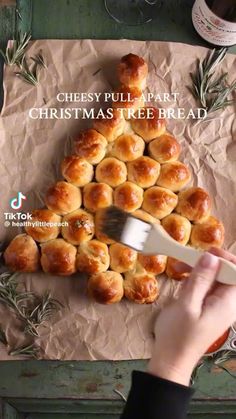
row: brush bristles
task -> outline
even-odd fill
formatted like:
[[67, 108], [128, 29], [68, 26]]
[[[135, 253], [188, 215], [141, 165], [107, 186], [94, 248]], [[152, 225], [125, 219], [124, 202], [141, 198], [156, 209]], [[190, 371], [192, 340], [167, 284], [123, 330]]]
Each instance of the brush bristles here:
[[101, 222], [99, 226], [99, 230], [104, 234], [110, 238], [118, 242], [122, 241], [121, 240], [121, 236], [125, 225], [130, 214], [122, 210], [115, 206], [110, 206], [104, 210]]

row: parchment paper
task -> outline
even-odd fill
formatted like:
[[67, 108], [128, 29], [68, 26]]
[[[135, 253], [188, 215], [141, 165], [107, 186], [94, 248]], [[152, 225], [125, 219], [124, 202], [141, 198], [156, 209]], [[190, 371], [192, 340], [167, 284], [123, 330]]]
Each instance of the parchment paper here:
[[[35, 87], [27, 84], [14, 75], [16, 68], [5, 67], [4, 76], [5, 101], [0, 120], [0, 189], [1, 197], [0, 240], [6, 242], [20, 232], [17, 228], [5, 228], [3, 213], [10, 211], [9, 200], [21, 190], [27, 197], [22, 210], [26, 212], [43, 206], [43, 197], [47, 187], [60, 177], [60, 162], [65, 154], [71, 151], [71, 139], [80, 129], [92, 124], [87, 120], [33, 120], [28, 117], [29, 107], [62, 107], [85, 106], [89, 108], [92, 104], [69, 103], [62, 105], [55, 100], [58, 92], [100, 92], [112, 90], [118, 83], [116, 76], [115, 67], [120, 57], [130, 52], [142, 55], [149, 65], [148, 91], [156, 93], [173, 92], [180, 92], [178, 103], [156, 103], [161, 107], [183, 107], [187, 110], [196, 107], [196, 103], [186, 86], [190, 84], [189, 72], [194, 71], [197, 59], [205, 56], [207, 49], [176, 43], [157, 42], [73, 40], [69, 41], [55, 40], [43, 40], [30, 43], [28, 57], [42, 50], [48, 68], [39, 72], [39, 85]], [[37, 342], [42, 349], [42, 357], [46, 359], [79, 360], [91, 360], [104, 359], [115, 360], [145, 358], [150, 356], [153, 320], [161, 306], [178, 292], [179, 283], [161, 278], [161, 298], [154, 305], [140, 306], [126, 301], [106, 307], [87, 299], [85, 281], [77, 274], [69, 278], [53, 277], [41, 273], [20, 275], [28, 290], [39, 292], [47, 289], [66, 306], [64, 310], [40, 330], [41, 337]], [[212, 196], [214, 207], [213, 213], [224, 221], [226, 232], [225, 247], [236, 251], [235, 199], [236, 193], [236, 132], [235, 107], [231, 106], [224, 111], [217, 112], [210, 120], [198, 122], [189, 120], [168, 120], [168, 128], [179, 140], [184, 149], [180, 158], [192, 168], [193, 184], [206, 188]], [[19, 346], [22, 340], [20, 328], [14, 327], [4, 308], [0, 305], [1, 322], [5, 327], [10, 344]], [[228, 71], [231, 82], [236, 74], [236, 56], [228, 54], [222, 66], [222, 71]], [[10, 359], [4, 347], [0, 345], [0, 359]]]

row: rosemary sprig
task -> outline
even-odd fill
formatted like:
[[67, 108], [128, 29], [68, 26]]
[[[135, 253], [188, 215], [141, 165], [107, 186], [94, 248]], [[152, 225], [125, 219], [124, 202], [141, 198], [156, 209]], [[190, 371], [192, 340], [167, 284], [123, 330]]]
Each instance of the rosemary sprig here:
[[37, 54], [34, 54], [36, 55], [30, 58], [40, 67], [47, 68], [47, 67], [42, 54], [41, 51]]
[[27, 83], [35, 86], [38, 84], [37, 71], [37, 63], [34, 63], [32, 69], [30, 69], [26, 60], [25, 57], [24, 58], [20, 64], [19, 65], [20, 71], [16, 72], [16, 76], [20, 77], [21, 79]]
[[232, 377], [236, 379], [236, 375], [235, 375], [223, 365], [221, 365], [228, 361], [236, 358], [236, 352], [228, 350], [228, 351], [224, 350], [222, 351], [216, 352], [215, 354], [206, 356], [203, 357], [200, 362], [196, 367], [192, 374], [191, 381], [192, 385], [197, 380], [199, 373], [202, 368], [202, 367], [206, 367], [210, 373], [215, 366], [223, 370], [229, 374]]
[[0, 49], [0, 53], [3, 57], [4, 60], [6, 64], [11, 66], [12, 65], [17, 64], [15, 65], [20, 65], [25, 55], [25, 51], [31, 38], [31, 35], [27, 33], [22, 34], [21, 32], [18, 32], [15, 39], [12, 41], [10, 41], [7, 47], [5, 52]]
[[31, 344], [29, 345], [23, 346], [13, 349], [9, 351], [9, 355], [14, 356], [19, 356], [19, 355], [27, 357], [36, 358], [37, 360], [38, 356], [39, 349], [35, 344]]
[[229, 97], [236, 89], [236, 80], [230, 85], [227, 84], [227, 73], [224, 73], [219, 76], [214, 78], [216, 68], [217, 68], [224, 58], [227, 52], [227, 48], [222, 48], [219, 50], [212, 50], [203, 61], [198, 60], [197, 69], [195, 73], [196, 74], [190, 73], [193, 85], [190, 90], [194, 96], [200, 103], [203, 108], [206, 109], [207, 113], [214, 112], [218, 110], [226, 107], [234, 103], [234, 101], [229, 99]]

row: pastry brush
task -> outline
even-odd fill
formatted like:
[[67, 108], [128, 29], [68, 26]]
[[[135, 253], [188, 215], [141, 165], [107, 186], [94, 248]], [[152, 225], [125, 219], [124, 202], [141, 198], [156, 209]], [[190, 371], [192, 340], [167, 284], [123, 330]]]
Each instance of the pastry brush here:
[[[99, 229], [105, 234], [112, 239], [134, 249], [135, 250], [144, 254], [150, 255], [161, 254], [176, 258], [192, 267], [194, 266], [203, 253], [203, 252], [188, 246], [183, 246], [173, 239], [164, 229], [160, 224], [153, 224], [143, 221], [120, 209], [114, 206], [110, 206], [104, 210], [104, 212]], [[236, 285], [236, 265], [224, 259], [219, 257], [221, 263], [219, 271], [217, 276], [217, 280], [222, 283], [232, 285]]]

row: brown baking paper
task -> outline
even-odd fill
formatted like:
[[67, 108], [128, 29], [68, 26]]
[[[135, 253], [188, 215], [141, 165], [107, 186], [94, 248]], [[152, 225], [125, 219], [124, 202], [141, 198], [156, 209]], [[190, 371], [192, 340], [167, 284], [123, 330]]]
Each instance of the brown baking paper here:
[[[5, 228], [3, 212], [10, 212], [9, 200], [21, 191], [28, 197], [20, 211], [29, 212], [33, 209], [42, 207], [44, 193], [50, 184], [60, 178], [60, 162], [65, 154], [72, 151], [72, 138], [80, 129], [92, 125], [90, 120], [31, 120], [28, 115], [29, 109], [33, 107], [97, 107], [97, 104], [83, 103], [71, 103], [59, 104], [56, 99], [57, 92], [102, 92], [111, 90], [118, 84], [115, 68], [121, 56], [131, 52], [141, 55], [148, 62], [149, 72], [146, 92], [163, 93], [179, 92], [178, 103], [156, 103], [161, 107], [182, 107], [187, 110], [198, 106], [186, 86], [190, 84], [189, 72], [195, 70], [196, 58], [203, 58], [208, 51], [204, 48], [175, 43], [127, 41], [61, 40], [42, 40], [31, 42], [27, 54], [28, 58], [41, 50], [48, 68], [39, 71], [39, 83], [36, 87], [27, 84], [15, 76], [16, 67], [5, 67], [4, 76], [5, 99], [0, 121], [0, 183], [1, 199], [0, 240], [7, 242], [21, 231], [16, 228]], [[102, 359], [117, 360], [145, 358], [150, 357], [153, 321], [158, 311], [169, 298], [176, 295], [180, 284], [163, 276], [160, 280], [160, 297], [155, 304], [140, 306], [125, 300], [112, 306], [103, 306], [87, 298], [85, 280], [78, 274], [68, 278], [50, 276], [40, 273], [19, 275], [28, 289], [40, 293], [47, 289], [64, 304], [64, 309], [49, 322], [40, 328], [40, 338], [36, 342], [42, 349], [42, 357], [46, 359], [77, 360], [95, 360]], [[235, 198], [236, 194], [236, 130], [235, 105], [215, 114], [209, 119], [202, 121], [172, 119], [168, 121], [168, 128], [179, 140], [183, 149], [180, 159], [189, 165], [192, 170], [193, 178], [192, 184], [202, 186], [210, 192], [213, 200], [213, 214], [222, 219], [226, 229], [225, 247], [236, 252]], [[6, 314], [6, 310], [0, 305], [1, 322], [4, 326], [11, 346], [20, 346], [23, 338], [19, 325]], [[228, 54], [220, 69], [229, 72], [229, 82], [236, 73], [236, 56]], [[0, 346], [0, 360], [9, 359], [5, 348]]]

